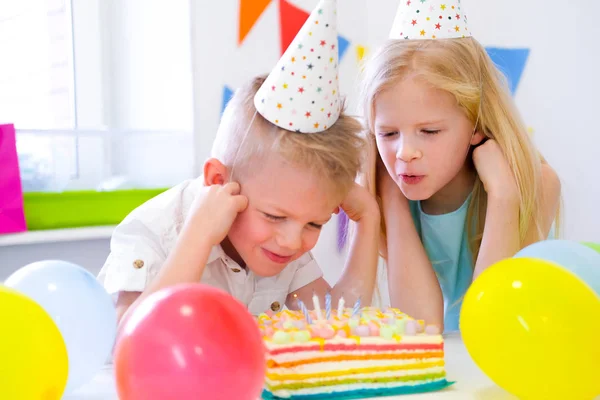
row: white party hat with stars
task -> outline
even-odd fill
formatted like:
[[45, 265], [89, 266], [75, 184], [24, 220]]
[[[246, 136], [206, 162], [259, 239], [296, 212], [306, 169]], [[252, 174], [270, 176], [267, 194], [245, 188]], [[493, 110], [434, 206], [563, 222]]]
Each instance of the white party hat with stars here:
[[333, 125], [339, 117], [341, 105], [339, 92], [338, 65], [337, 0], [321, 0], [255, 96], [254, 101], [257, 110], [265, 119], [282, 128], [293, 132], [308, 133], [323, 132]]
[[469, 37], [472, 36], [467, 25], [467, 18], [461, 6], [460, 0], [401, 0], [389, 37], [393, 39], [420, 40], [418, 39], [449, 39]]

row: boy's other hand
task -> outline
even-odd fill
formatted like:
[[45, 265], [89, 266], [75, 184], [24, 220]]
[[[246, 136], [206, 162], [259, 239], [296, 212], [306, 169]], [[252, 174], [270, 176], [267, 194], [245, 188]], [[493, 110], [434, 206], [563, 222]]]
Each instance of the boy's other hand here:
[[208, 240], [211, 246], [218, 244], [225, 238], [229, 231], [233, 222], [239, 213], [245, 210], [248, 204], [248, 200], [246, 196], [240, 194], [241, 186], [235, 182], [230, 182], [223, 185], [218, 185], [204, 186], [196, 198], [193, 204], [186, 222], [186, 228], [193, 226], [195, 230], [200, 230], [204, 236], [203, 240]]
[[375, 199], [366, 188], [356, 183], [353, 186], [340, 206], [351, 220], [357, 222], [366, 216], [378, 219], [379, 217], [379, 210], [378, 205]]

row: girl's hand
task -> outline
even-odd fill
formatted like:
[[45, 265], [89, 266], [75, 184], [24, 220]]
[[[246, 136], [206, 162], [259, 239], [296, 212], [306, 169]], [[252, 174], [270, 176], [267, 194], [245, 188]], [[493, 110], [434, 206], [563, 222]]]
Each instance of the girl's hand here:
[[400, 204], [408, 207], [408, 201], [400, 189], [400, 188], [389, 173], [380, 157], [377, 157], [376, 174], [376, 178], [378, 193], [381, 198], [382, 204], [384, 208], [391, 204]]
[[499, 145], [493, 139], [488, 139], [485, 143], [474, 149], [473, 154], [474, 165], [487, 193], [491, 197], [503, 198], [516, 201], [519, 201], [519, 193], [513, 173]]

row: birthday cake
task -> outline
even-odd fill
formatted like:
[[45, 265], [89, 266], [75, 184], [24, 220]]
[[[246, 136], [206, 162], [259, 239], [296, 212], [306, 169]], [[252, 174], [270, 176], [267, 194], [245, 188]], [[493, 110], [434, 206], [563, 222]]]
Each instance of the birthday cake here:
[[368, 307], [359, 309], [340, 308], [333, 316], [329, 310], [324, 318], [320, 311], [295, 311], [285, 310], [276, 314], [259, 316], [259, 327], [263, 335], [267, 353], [267, 367], [263, 399], [276, 399], [307, 400], [324, 398], [333, 399], [354, 399], [426, 392], [443, 389], [451, 384], [446, 380], [443, 337], [436, 328], [414, 319], [394, 308], [380, 309]]

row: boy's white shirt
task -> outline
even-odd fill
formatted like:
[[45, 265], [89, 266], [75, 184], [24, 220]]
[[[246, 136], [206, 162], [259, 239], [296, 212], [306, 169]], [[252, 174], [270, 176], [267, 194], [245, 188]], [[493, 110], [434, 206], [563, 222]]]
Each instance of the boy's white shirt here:
[[[197, 192], [202, 186], [203, 178], [188, 180], [172, 188], [143, 204], [132, 212], [116, 227], [111, 239], [109, 256], [97, 277], [111, 295], [121, 291], [142, 292], [150, 281], [154, 279], [174, 247], [191, 205]], [[283, 309], [288, 294], [322, 277], [323, 273], [310, 252], [305, 254], [297, 260], [287, 265], [281, 273], [272, 277], [258, 277], [248, 270], [242, 268], [225, 253], [219, 244], [212, 248], [200, 282], [221, 289], [232, 295], [248, 307], [251, 314], [257, 315], [268, 310], [278, 311]]]

